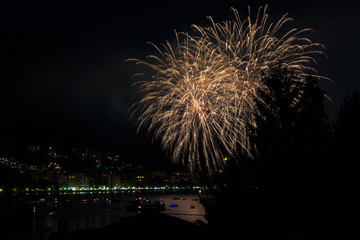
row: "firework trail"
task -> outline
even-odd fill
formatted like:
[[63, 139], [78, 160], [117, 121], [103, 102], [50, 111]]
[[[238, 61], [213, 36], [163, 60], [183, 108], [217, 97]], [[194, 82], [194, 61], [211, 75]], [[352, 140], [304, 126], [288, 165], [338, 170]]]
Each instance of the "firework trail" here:
[[307, 64], [314, 63], [313, 54], [322, 54], [322, 45], [311, 41], [307, 38], [301, 36], [312, 29], [292, 29], [280, 35], [279, 31], [287, 23], [293, 20], [285, 15], [277, 22], [268, 24], [267, 5], [263, 10], [260, 6], [254, 23], [250, 17], [250, 7], [248, 18], [242, 21], [237, 11], [232, 9], [236, 19], [217, 23], [210, 17], [211, 27], [192, 26], [195, 30], [194, 36], [184, 33], [176, 33], [176, 44], [164, 43], [160, 49], [154, 45], [159, 55], [149, 55], [146, 62], [134, 58], [129, 60], [147, 66], [152, 70], [151, 79], [136, 82], [141, 98], [132, 108], [133, 113], [139, 113], [138, 128], [147, 127], [154, 137], [161, 140], [162, 147], [171, 157], [175, 161], [180, 161], [192, 171], [201, 170], [205, 167], [209, 171], [221, 169], [225, 165], [224, 156], [236, 155], [239, 149], [244, 153], [249, 154], [249, 142], [246, 129], [248, 124], [253, 122], [254, 100], [257, 88], [262, 88], [261, 79], [261, 74], [280, 62], [298, 77], [293, 80], [301, 82], [307, 72], [317, 73]]

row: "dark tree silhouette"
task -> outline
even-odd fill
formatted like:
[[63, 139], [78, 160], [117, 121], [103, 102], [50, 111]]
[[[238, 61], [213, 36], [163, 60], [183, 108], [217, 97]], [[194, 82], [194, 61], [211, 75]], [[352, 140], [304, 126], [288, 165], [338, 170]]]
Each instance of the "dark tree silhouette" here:
[[338, 114], [334, 124], [334, 138], [330, 150], [330, 154], [324, 167], [328, 174], [325, 179], [327, 180], [326, 191], [324, 195], [322, 205], [326, 205], [327, 222], [333, 226], [330, 232], [337, 233], [338, 239], [342, 239], [347, 236], [348, 239], [358, 239], [354, 236], [358, 236], [358, 228], [360, 221], [358, 217], [360, 212], [359, 203], [359, 197], [360, 165], [358, 158], [358, 154], [360, 143], [359, 137], [360, 135], [360, 95], [359, 91], [355, 90], [347, 93], [339, 107]]
[[360, 164], [357, 157], [360, 144], [359, 135], [360, 137], [360, 93], [356, 90], [352, 92], [348, 92], [339, 108], [338, 115], [334, 125], [335, 135], [333, 150], [333, 168], [336, 169], [337, 177], [337, 184], [342, 188], [352, 192], [353, 187], [357, 187], [359, 178]]
[[301, 83], [294, 80], [294, 73], [288, 71], [286, 67], [280, 64], [267, 72], [269, 73], [263, 75], [262, 80], [265, 87], [257, 90], [258, 99], [256, 99], [256, 111], [255, 118], [256, 126], [252, 127], [252, 141], [254, 145], [256, 159], [261, 162], [266, 170], [267, 175], [266, 183], [270, 183], [270, 181], [274, 181], [273, 183], [279, 184], [285, 181], [279, 176], [284, 176], [285, 173], [291, 171], [288, 168], [291, 162], [294, 151], [294, 147], [295, 126], [299, 109], [298, 108], [298, 101], [301, 89]]
[[293, 175], [298, 189], [304, 192], [309, 192], [313, 195], [319, 193], [319, 189], [323, 188], [326, 172], [326, 168], [323, 166], [328, 164], [328, 150], [332, 137], [330, 130], [330, 126], [327, 121], [328, 117], [324, 108], [324, 99], [326, 95], [318, 86], [316, 78], [315, 80], [310, 74], [305, 80], [305, 84], [302, 89], [302, 95], [297, 105], [298, 111], [295, 122], [293, 163], [296, 170]]
[[330, 126], [328, 122], [327, 123], [328, 117], [324, 108], [324, 99], [326, 95], [318, 86], [316, 78], [315, 79], [310, 75], [306, 77], [302, 95], [298, 104], [298, 108], [299, 110], [296, 122], [296, 143], [298, 150], [297, 155], [302, 157], [306, 155], [312, 160], [324, 151], [328, 146], [331, 139]]
[[360, 119], [360, 93], [356, 90], [352, 92], [353, 93], [348, 92], [344, 99], [339, 108], [338, 115], [334, 125], [335, 135], [335, 141], [340, 151], [341, 148], [341, 154], [344, 154], [345, 156], [349, 156], [357, 152], [359, 147], [359, 143], [360, 125], [359, 127]]
[[[280, 64], [274, 68], [270, 69], [269, 73], [263, 76], [262, 80], [266, 88], [256, 91], [259, 97], [256, 101], [256, 109], [257, 111], [255, 116], [256, 126], [252, 128], [252, 141], [256, 150], [256, 155], [271, 176], [271, 180], [276, 179], [281, 182], [291, 184], [297, 184], [297, 188], [304, 184], [304, 175], [321, 163], [331, 138], [327, 116], [323, 105], [325, 94], [317, 85], [317, 80], [310, 75], [306, 77], [304, 82], [300, 82], [296, 81], [293, 73], [288, 71], [286, 67]], [[289, 177], [285, 181], [284, 177]]]
[[332, 149], [332, 166], [331, 170], [334, 188], [337, 193], [336, 197], [339, 203], [343, 203], [339, 206], [343, 209], [343, 213], [355, 212], [354, 209], [359, 209], [358, 204], [358, 199], [357, 194], [360, 190], [358, 183], [360, 180], [359, 174], [360, 170], [360, 163], [358, 159], [360, 143], [359, 137], [360, 135], [360, 95], [359, 91], [355, 90], [352, 92], [348, 92], [344, 98], [339, 108], [338, 115], [334, 125], [334, 129], [335, 133], [334, 142]]
[[[216, 207], [209, 214], [209, 224], [231, 232], [240, 231], [245, 239], [249, 238], [256, 239], [290, 239], [301, 236], [305, 239], [318, 239], [320, 235], [325, 238], [330, 236], [337, 230], [329, 231], [328, 215], [330, 195], [324, 190], [329, 178], [328, 170], [329, 158], [328, 147], [332, 137], [324, 108], [325, 93], [318, 87], [317, 80], [310, 75], [300, 82], [295, 74], [287, 69], [285, 65], [279, 64], [262, 75], [262, 82], [265, 87], [257, 90], [255, 125], [249, 127], [254, 156], [256, 164], [248, 165], [246, 161], [240, 161], [238, 168], [233, 166], [230, 158], [229, 163], [230, 169], [224, 169], [225, 181], [227, 188], [220, 193], [216, 195]], [[236, 222], [223, 220], [233, 218], [231, 213], [239, 217]], [[255, 173], [256, 181], [245, 182], [253, 177], [248, 173]], [[236, 199], [236, 207], [228, 202]], [[257, 170], [242, 169], [250, 166]], [[252, 185], [256, 188], [241, 188]], [[286, 228], [287, 234], [283, 233]]]
[[255, 118], [256, 126], [250, 127], [252, 139], [254, 146], [256, 159], [263, 170], [262, 186], [264, 190], [264, 204], [266, 204], [265, 212], [267, 219], [271, 219], [290, 230], [295, 226], [301, 226], [309, 234], [312, 223], [321, 223], [321, 212], [325, 208], [321, 207], [322, 184], [325, 173], [322, 166], [327, 158], [325, 154], [329, 140], [331, 136], [327, 122], [327, 117], [323, 105], [325, 93], [320, 90], [315, 79], [310, 75], [305, 78], [303, 82], [296, 81], [295, 75], [284, 66], [280, 64], [262, 76], [263, 83], [266, 87], [257, 91], [259, 98], [256, 102], [256, 113]]

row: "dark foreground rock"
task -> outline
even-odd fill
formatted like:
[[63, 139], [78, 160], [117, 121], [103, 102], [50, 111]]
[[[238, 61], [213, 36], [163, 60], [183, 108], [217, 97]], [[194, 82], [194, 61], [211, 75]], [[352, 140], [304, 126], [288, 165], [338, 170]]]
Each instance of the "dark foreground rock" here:
[[98, 239], [148, 239], [152, 238], [161, 239], [204, 239], [209, 237], [208, 229], [206, 225], [199, 225], [182, 220], [178, 218], [159, 213], [143, 213], [125, 219], [100, 229], [82, 230], [67, 234], [54, 233], [48, 237], [49, 240], [69, 240], [82, 239], [87, 240]]

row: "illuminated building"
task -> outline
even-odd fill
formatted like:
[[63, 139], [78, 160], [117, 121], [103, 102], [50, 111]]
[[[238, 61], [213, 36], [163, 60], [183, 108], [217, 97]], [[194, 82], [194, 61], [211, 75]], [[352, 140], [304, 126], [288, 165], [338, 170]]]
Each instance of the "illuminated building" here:
[[82, 173], [70, 173], [68, 176], [68, 188], [77, 189], [89, 189], [91, 186], [92, 182], [91, 178], [87, 175]]

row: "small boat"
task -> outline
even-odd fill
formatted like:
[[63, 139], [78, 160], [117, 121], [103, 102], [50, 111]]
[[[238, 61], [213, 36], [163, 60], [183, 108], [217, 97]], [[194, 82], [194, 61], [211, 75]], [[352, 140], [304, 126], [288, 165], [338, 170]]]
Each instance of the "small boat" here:
[[171, 203], [169, 206], [172, 207], [178, 207], [178, 204]]

